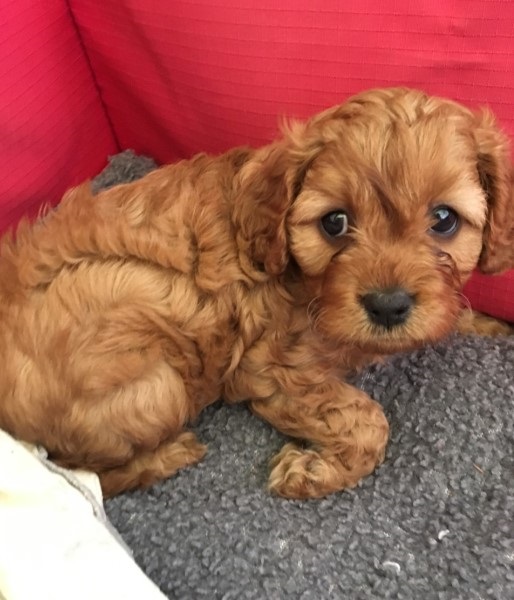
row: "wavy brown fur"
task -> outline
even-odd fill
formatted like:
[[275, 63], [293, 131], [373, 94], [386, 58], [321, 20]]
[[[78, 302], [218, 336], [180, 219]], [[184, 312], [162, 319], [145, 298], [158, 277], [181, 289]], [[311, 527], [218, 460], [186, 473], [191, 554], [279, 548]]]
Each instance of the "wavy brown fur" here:
[[[237, 149], [218, 157], [202, 156], [160, 169], [135, 182], [92, 195], [88, 183], [68, 193], [58, 208], [33, 225], [24, 222], [15, 237], [2, 240], [0, 268], [0, 349], [4, 360], [0, 376], [0, 426], [21, 438], [43, 444], [58, 463], [92, 469], [100, 474], [104, 492], [109, 495], [163, 478], [202, 458], [206, 448], [183, 427], [220, 396], [233, 403], [248, 399], [254, 412], [288, 435], [307, 441], [308, 445], [287, 444], [273, 460], [269, 488], [286, 497], [317, 497], [355, 484], [382, 460], [389, 428], [379, 405], [340, 377], [382, 356], [438, 340], [456, 328], [461, 310], [460, 287], [478, 263], [495, 272], [513, 266], [512, 243], [513, 206], [507, 141], [488, 115], [475, 114], [454, 103], [409, 90], [369, 91], [286, 131], [283, 138], [259, 150]], [[406, 323], [390, 330], [372, 324], [360, 300], [366, 292], [393, 287], [405, 288], [416, 302]], [[451, 239], [430, 235], [430, 209], [444, 201], [461, 215], [461, 227]], [[340, 240], [322, 234], [319, 219], [333, 210], [343, 210], [351, 217], [351, 230]]]

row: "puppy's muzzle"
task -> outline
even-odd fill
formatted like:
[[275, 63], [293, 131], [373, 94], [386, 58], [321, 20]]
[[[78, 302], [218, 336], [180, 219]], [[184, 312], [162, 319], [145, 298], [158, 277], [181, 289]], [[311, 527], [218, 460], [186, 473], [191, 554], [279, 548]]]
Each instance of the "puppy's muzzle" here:
[[405, 290], [401, 288], [392, 288], [372, 291], [366, 294], [361, 298], [361, 302], [371, 322], [377, 325], [390, 329], [406, 322], [411, 312], [414, 302], [414, 297]]

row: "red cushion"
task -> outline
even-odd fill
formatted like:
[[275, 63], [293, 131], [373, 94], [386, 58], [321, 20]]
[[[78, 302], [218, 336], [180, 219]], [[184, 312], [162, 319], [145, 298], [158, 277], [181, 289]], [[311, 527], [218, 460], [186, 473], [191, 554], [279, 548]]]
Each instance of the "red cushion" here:
[[22, 215], [36, 213], [44, 202], [56, 202], [67, 188], [96, 173], [105, 164], [107, 154], [116, 152], [117, 148], [97, 91], [90, 68], [79, 40], [65, 0], [2, 0], [0, 11], [0, 121], [1, 125], [0, 196], [0, 231], [17, 222]]
[[432, 93], [446, 95], [470, 105], [489, 103], [510, 133], [514, 135], [514, 2], [499, 0], [473, 0], [458, 2], [449, 0], [377, 2], [358, 0], [147, 0], [69, 0], [120, 144], [152, 155], [163, 162], [204, 150], [217, 152], [239, 144], [263, 144], [275, 135], [280, 115], [307, 116], [365, 88], [400, 84], [423, 88]]
[[486, 276], [477, 272], [472, 277], [464, 289], [464, 294], [469, 300], [474, 309], [514, 323], [514, 270], [512, 270], [501, 276]]

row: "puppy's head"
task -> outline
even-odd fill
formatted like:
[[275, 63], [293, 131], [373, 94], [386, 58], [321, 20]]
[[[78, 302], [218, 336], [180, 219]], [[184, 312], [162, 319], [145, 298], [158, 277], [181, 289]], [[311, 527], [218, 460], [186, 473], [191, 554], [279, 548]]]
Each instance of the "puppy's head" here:
[[366, 92], [301, 124], [294, 124], [286, 131], [284, 140], [258, 152], [241, 175], [245, 197], [238, 222], [240, 240], [253, 261], [270, 274], [282, 273], [289, 265], [299, 273], [314, 297], [313, 323], [320, 333], [337, 341], [351, 342], [370, 352], [394, 351], [437, 339], [452, 330], [461, 305], [459, 290], [477, 265], [486, 272], [499, 272], [514, 266], [514, 207], [508, 142], [488, 112], [474, 113], [456, 103], [431, 97], [413, 90], [391, 89]]

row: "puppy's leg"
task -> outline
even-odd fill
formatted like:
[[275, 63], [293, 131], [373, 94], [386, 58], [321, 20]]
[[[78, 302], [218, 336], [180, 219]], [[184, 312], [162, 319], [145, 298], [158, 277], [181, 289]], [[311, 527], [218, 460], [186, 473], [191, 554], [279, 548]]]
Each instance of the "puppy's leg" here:
[[[76, 339], [72, 347], [67, 374], [80, 384], [80, 396], [73, 399], [54, 423], [55, 438], [46, 444], [52, 457], [63, 466], [87, 468], [99, 473], [104, 494], [108, 496], [139, 486], [147, 486], [160, 479], [170, 476], [182, 467], [200, 461], [207, 449], [197, 441], [194, 435], [183, 431], [184, 425], [197, 415], [198, 409], [193, 402], [180, 369], [173, 366], [162, 356], [165, 351], [154, 328], [143, 327], [141, 318], [137, 329], [136, 313], [131, 312], [128, 322], [111, 312], [109, 322], [91, 338], [86, 327], [84, 336], [87, 341]], [[130, 335], [122, 335], [132, 324]]]
[[304, 394], [288, 394], [286, 390], [277, 391], [271, 398], [251, 401], [252, 410], [279, 430], [288, 435], [310, 441], [308, 449], [293, 443], [287, 444], [272, 461], [272, 470], [269, 481], [270, 490], [282, 496], [292, 498], [308, 498], [321, 497], [344, 488], [355, 486], [361, 478], [371, 473], [383, 459], [388, 436], [388, 424], [380, 406], [361, 391], [334, 378], [324, 384], [316, 385], [306, 389]]
[[485, 336], [497, 336], [514, 335], [514, 326], [505, 322], [472, 310], [466, 310], [462, 312], [457, 325], [457, 331], [463, 334], [473, 334]]
[[104, 496], [110, 497], [127, 490], [137, 487], [147, 487], [160, 480], [170, 477], [182, 468], [196, 463], [202, 459], [206, 452], [206, 446], [200, 443], [192, 432], [183, 432], [174, 439], [164, 442], [154, 451], [144, 451], [137, 454], [128, 464], [101, 472], [99, 475]]
[[117, 376], [130, 370], [137, 377], [131, 381], [128, 376], [113, 389], [100, 393], [101, 372], [97, 374], [96, 389], [80, 400], [76, 400], [72, 407], [53, 423], [57, 436], [46, 444], [52, 458], [61, 466], [91, 469], [99, 474], [104, 494], [108, 496], [139, 486], [147, 486], [160, 479], [170, 476], [182, 467], [199, 461], [206, 452], [206, 447], [200, 444], [192, 433], [181, 431], [191, 415], [189, 411], [190, 401], [180, 374], [165, 362], [157, 360], [148, 365], [141, 355], [123, 364], [123, 357], [117, 356]]

